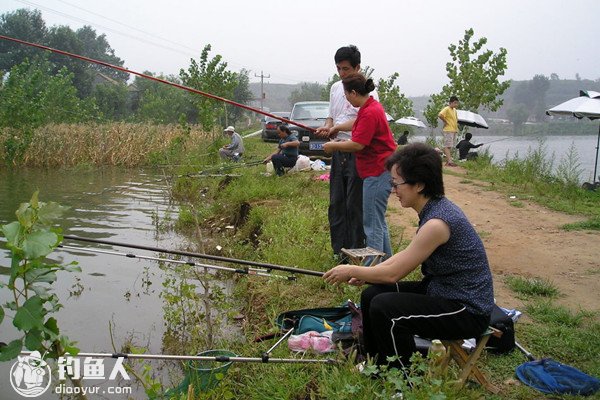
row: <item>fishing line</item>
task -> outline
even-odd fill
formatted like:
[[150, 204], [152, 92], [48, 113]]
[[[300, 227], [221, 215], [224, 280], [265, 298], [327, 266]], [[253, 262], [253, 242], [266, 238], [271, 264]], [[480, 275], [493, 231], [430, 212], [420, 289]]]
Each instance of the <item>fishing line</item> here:
[[124, 243], [98, 239], [86, 238], [70, 235], [64, 235], [63, 239], [110, 245], [133, 248], [171, 254], [207, 259], [218, 261], [234, 263], [264, 268], [267, 270], [278, 270], [288, 272], [321, 277], [324, 275], [324, 272], [284, 266], [273, 264], [256, 262], [219, 256], [184, 251], [172, 250], [149, 246]]
[[94, 253], [111, 255], [155, 261], [171, 263], [190, 266], [231, 272], [248, 275], [254, 275], [266, 277], [274, 277], [289, 280], [296, 280], [296, 277], [292, 276], [286, 277], [286, 276], [270, 274], [268, 271], [254, 268], [241, 269], [237, 269], [229, 267], [220, 266], [191, 262], [192, 261], [175, 260], [164, 258], [139, 255], [128, 253], [124, 253], [113, 251], [97, 249], [83, 248], [65, 245], [60, 245], [57, 247], [70, 251], [78, 251]]
[[102, 61], [56, 49], [38, 44], [2, 35], [0, 35], [0, 39], [8, 40], [17, 43], [33, 47], [74, 58], [93, 63], [145, 78], [154, 81], [172, 86], [219, 101], [254, 112], [260, 114], [271, 117], [284, 122], [290, 124], [309, 130], [311, 133], [317, 130], [307, 126], [255, 108], [205, 92], [179, 84], [155, 77]]

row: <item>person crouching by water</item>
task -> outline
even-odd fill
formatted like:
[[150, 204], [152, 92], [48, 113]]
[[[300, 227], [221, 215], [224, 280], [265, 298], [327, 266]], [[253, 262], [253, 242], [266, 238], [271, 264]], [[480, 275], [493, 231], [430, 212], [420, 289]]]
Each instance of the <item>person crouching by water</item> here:
[[297, 161], [299, 152], [299, 146], [300, 144], [295, 133], [292, 133], [287, 125], [279, 125], [277, 129], [278, 136], [280, 137], [277, 150], [262, 161], [265, 163], [272, 162], [275, 171], [278, 176], [282, 176], [285, 172], [284, 168], [290, 168], [294, 167]]
[[[419, 225], [415, 237], [405, 249], [379, 264], [369, 268], [352, 265], [338, 265], [324, 274], [324, 278], [329, 284], [344, 283], [355, 285], [371, 283], [361, 294], [365, 346], [368, 353], [379, 365], [387, 364], [386, 357], [397, 356], [400, 360], [389, 363], [390, 367], [407, 367], [412, 353], [416, 350], [414, 336], [452, 340], [480, 336], [487, 328], [494, 303], [493, 284], [487, 257], [482, 241], [461, 209], [444, 196], [441, 157], [434, 149], [423, 143], [413, 143], [402, 148], [386, 161], [386, 168], [391, 172], [394, 191], [403, 208], [411, 208], [419, 214]], [[422, 281], [400, 281], [420, 265], [423, 276]]]
[[330, 153], [337, 151], [356, 153], [356, 167], [358, 175], [363, 181], [362, 191], [363, 195], [363, 226], [366, 238], [367, 246], [385, 253], [388, 258], [392, 253], [385, 215], [388, 201], [391, 191], [390, 174], [385, 168], [385, 161], [397, 148], [382, 105], [368, 94], [375, 89], [374, 81], [360, 73], [353, 73], [345, 77], [342, 81], [346, 98], [353, 107], [360, 107], [355, 121], [352, 128], [351, 139], [347, 141], [331, 141], [324, 144], [323, 148], [325, 152]]
[[241, 157], [244, 152], [244, 148], [243, 141], [240, 135], [236, 132], [234, 126], [229, 126], [224, 130], [224, 134], [228, 135], [231, 139], [230, 143], [226, 145], [219, 149], [219, 154], [221, 158], [225, 160], [229, 160], [237, 162]]

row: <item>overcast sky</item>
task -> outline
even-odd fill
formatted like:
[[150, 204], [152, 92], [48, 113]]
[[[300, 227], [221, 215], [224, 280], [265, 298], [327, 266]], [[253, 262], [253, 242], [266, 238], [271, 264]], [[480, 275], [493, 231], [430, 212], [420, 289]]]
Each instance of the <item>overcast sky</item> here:
[[187, 68], [191, 57], [198, 58], [204, 45], [212, 44], [212, 55], [221, 54], [231, 70], [238, 71], [243, 68], [250, 70], [251, 81], [258, 81], [253, 75], [271, 75], [264, 81], [274, 83], [325, 82], [336, 72], [332, 56], [341, 45], [356, 44], [362, 52], [362, 67], [368, 65], [375, 69], [374, 78], [387, 77], [397, 71], [400, 75], [398, 81], [401, 91], [410, 96], [425, 95], [438, 92], [446, 81], [445, 65], [450, 59], [448, 48], [449, 44], [458, 44], [466, 29], [473, 27], [476, 37], [488, 38], [487, 48], [497, 51], [501, 46], [508, 50], [508, 68], [505, 79], [530, 79], [536, 74], [557, 73], [560, 78], [574, 79], [577, 72], [583, 79], [600, 79], [600, 0], [505, 0], [498, 2], [475, 0], [440, 1], [436, 0], [310, 0], [288, 1], [283, 0], [231, 1], [174, 0], [168, 1], [144, 0], [0, 0], [0, 13], [26, 8], [39, 8], [48, 27], [55, 25], [68, 25], [74, 30], [84, 25], [91, 25], [99, 35], [104, 33], [117, 56], [124, 60], [127, 68], [140, 72], [146, 70], [168, 74], [177, 74], [180, 68]]

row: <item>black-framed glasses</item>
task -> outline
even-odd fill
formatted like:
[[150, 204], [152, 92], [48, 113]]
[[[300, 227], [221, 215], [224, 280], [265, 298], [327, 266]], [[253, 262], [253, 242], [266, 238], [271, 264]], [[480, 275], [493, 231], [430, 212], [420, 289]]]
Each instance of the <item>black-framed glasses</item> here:
[[393, 189], [395, 189], [399, 186], [406, 184], [410, 184], [411, 183], [406, 181], [402, 182], [399, 182], [397, 183], [392, 180], [390, 180], [390, 185], [391, 185]]

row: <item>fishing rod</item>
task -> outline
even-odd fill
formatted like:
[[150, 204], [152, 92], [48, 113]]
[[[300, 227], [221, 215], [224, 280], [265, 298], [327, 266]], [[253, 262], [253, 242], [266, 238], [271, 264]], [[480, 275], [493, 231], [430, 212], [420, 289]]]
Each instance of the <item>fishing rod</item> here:
[[203, 175], [208, 172], [215, 171], [219, 171], [233, 169], [237, 168], [254, 166], [258, 165], [263, 164], [263, 160], [258, 160], [254, 161], [250, 161], [245, 163], [235, 163], [227, 164], [206, 169], [203, 170], [193, 175]]
[[505, 138], [498, 139], [483, 143], [484, 144], [486, 145], [492, 143], [501, 141], [513, 138], [510, 135], [509, 137], [505, 137]]
[[236, 102], [231, 100], [179, 84], [155, 77], [102, 61], [83, 56], [42, 45], [18, 39], [3, 35], [0, 35], [0, 39], [8, 40], [17, 43], [33, 47], [74, 58], [88, 62], [93, 63], [145, 78], [151, 80], [172, 86], [216, 100], [260, 114], [274, 118], [283, 122], [297, 126], [315, 133], [316, 129], [264, 111], [259, 109]]
[[106, 250], [83, 248], [65, 245], [59, 245], [58, 247], [69, 251], [78, 251], [120, 256], [129, 258], [133, 258], [177, 264], [191, 266], [237, 273], [241, 274], [262, 276], [265, 277], [273, 277], [290, 280], [296, 280], [296, 276], [290, 276], [288, 277], [280, 275], [274, 275], [264, 270], [253, 268], [238, 269], [227, 267], [207, 264], [197, 263], [189, 261], [177, 260], [148, 256], [139, 255]]
[[[224, 355], [214, 356], [196, 356], [174, 355], [148, 354], [116, 353], [88, 353], [80, 352], [74, 356], [81, 357], [104, 358], [144, 359], [153, 360], [178, 361], [205, 361], [228, 362], [240, 362], [249, 363], [253, 362], [268, 363], [314, 363], [335, 364], [339, 361], [330, 358], [324, 359], [306, 359], [284, 358], [272, 358], [267, 355], [260, 357], [225, 356]], [[28, 351], [22, 351], [20, 355], [30, 355], [34, 352]]]
[[98, 239], [86, 238], [70, 235], [63, 235], [64, 239], [79, 241], [125, 247], [133, 248], [171, 254], [208, 259], [216, 261], [227, 262], [265, 268], [267, 270], [278, 270], [288, 272], [321, 277], [325, 274], [323, 272], [279, 265], [271, 264], [231, 258], [220, 256], [197, 253], [184, 251], [172, 250], [149, 246], [124, 243]]

